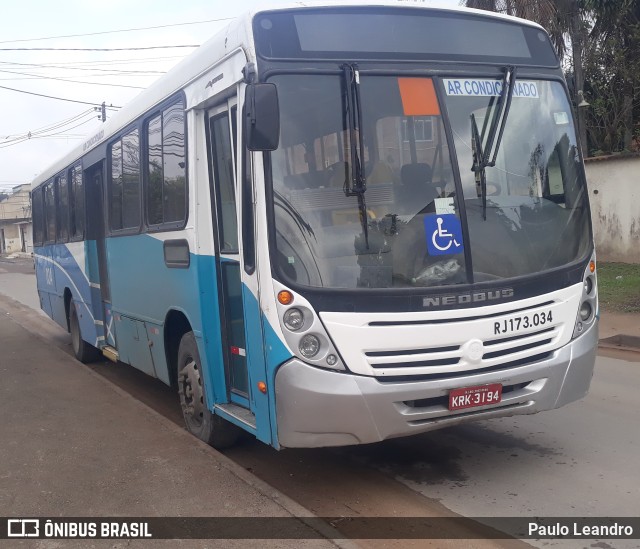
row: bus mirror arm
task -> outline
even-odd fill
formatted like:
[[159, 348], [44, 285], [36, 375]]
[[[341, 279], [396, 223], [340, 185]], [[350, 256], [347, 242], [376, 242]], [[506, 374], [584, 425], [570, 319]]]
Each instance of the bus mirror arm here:
[[244, 110], [244, 134], [248, 150], [255, 151], [272, 151], [277, 149], [279, 144], [280, 124], [278, 95], [275, 84], [269, 83], [248, 84], [246, 88]]

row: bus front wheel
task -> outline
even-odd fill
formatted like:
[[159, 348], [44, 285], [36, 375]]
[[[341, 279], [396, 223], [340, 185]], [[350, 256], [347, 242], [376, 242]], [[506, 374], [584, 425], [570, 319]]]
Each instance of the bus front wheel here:
[[183, 415], [187, 429], [192, 434], [215, 448], [222, 449], [233, 445], [237, 440], [240, 433], [239, 428], [211, 412], [207, 406], [207, 402], [198, 348], [193, 332], [188, 332], [182, 338], [179, 345], [177, 370], [178, 388]]
[[88, 363], [96, 361], [98, 358], [100, 353], [97, 348], [83, 340], [80, 327], [76, 305], [72, 300], [69, 307], [69, 325], [71, 336], [72, 348], [76, 359], [83, 363]]

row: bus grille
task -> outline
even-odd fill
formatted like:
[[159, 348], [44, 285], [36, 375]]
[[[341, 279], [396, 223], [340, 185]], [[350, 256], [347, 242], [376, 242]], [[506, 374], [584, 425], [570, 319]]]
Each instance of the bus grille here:
[[[430, 368], [438, 368], [457, 365], [464, 361], [465, 355], [464, 346], [459, 345], [444, 346], [387, 351], [364, 352], [368, 362], [374, 370], [409, 368], [421, 368], [423, 373], [427, 373]], [[514, 355], [527, 351], [535, 353], [536, 349], [546, 346], [553, 342], [559, 334], [559, 326], [553, 326], [534, 332], [508, 337], [504, 337], [484, 340], [480, 368], [503, 362], [509, 362]]]

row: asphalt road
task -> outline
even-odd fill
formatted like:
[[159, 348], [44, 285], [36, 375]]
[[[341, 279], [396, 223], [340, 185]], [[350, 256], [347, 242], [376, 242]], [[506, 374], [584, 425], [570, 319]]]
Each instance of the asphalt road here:
[[[387, 513], [411, 513], [417, 495], [433, 504], [467, 517], [496, 516], [636, 516], [640, 515], [639, 464], [640, 451], [638, 391], [640, 386], [640, 363], [598, 356], [591, 392], [583, 400], [560, 409], [535, 415], [487, 421], [379, 444], [340, 449], [290, 450], [279, 452], [250, 439], [225, 454], [314, 512], [331, 516], [352, 511], [372, 514], [372, 501], [385, 506]], [[130, 368], [96, 365], [96, 369], [174, 421], [180, 421], [175, 398], [167, 388]], [[0, 291], [26, 304], [34, 303], [35, 279], [29, 273], [17, 274], [0, 262]], [[614, 540], [556, 541], [529, 542], [542, 547], [596, 547], [600, 549], [638, 547], [639, 542]]]

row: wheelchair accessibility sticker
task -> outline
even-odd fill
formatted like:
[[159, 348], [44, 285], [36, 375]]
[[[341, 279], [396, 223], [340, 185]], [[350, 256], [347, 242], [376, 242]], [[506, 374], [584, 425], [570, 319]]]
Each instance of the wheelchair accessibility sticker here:
[[431, 256], [442, 255], [449, 255], [462, 253], [464, 249], [463, 246], [462, 231], [459, 218], [454, 214], [444, 214], [440, 215], [431, 215], [425, 216], [424, 220], [428, 252]]

